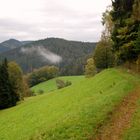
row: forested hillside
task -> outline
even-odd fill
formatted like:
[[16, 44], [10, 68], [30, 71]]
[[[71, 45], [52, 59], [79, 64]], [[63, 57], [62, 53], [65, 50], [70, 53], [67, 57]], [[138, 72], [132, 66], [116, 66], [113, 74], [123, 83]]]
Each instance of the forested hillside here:
[[11, 50], [22, 46], [31, 42], [32, 41], [19, 41], [15, 39], [10, 39], [5, 41], [1, 43], [0, 44], [0, 53], [6, 52]]
[[68, 41], [63, 39], [53, 38], [49, 38], [43, 40], [35, 41], [31, 43], [19, 48], [13, 49], [10, 51], [1, 54], [1, 58], [5, 57], [9, 60], [13, 60], [17, 62], [22, 68], [24, 72], [31, 72], [33, 69], [38, 68], [45, 65], [55, 65], [59, 67], [60, 69], [60, 73], [63, 75], [76, 75], [83, 74], [84, 70], [84, 65], [86, 61], [87, 58], [91, 55], [92, 55], [94, 49], [96, 45], [96, 43], [88, 43], [72, 41]]

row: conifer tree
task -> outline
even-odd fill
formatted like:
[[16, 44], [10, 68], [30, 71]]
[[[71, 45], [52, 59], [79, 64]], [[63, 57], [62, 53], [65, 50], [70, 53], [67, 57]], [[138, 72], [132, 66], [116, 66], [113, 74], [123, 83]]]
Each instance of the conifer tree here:
[[12, 86], [9, 79], [8, 68], [8, 63], [6, 58], [2, 63], [0, 67], [0, 109], [2, 109], [10, 107], [16, 105], [16, 99], [15, 101], [14, 91], [12, 90]]
[[113, 32], [112, 31], [113, 48], [116, 54], [121, 61], [124, 62], [128, 61], [129, 62], [137, 60], [138, 57], [140, 53], [137, 45], [136, 44], [137, 40], [138, 42], [138, 30], [140, 23], [140, 14], [139, 16], [140, 1], [138, 0], [112, 0], [112, 6], [113, 8], [111, 12], [112, 17], [114, 25]]

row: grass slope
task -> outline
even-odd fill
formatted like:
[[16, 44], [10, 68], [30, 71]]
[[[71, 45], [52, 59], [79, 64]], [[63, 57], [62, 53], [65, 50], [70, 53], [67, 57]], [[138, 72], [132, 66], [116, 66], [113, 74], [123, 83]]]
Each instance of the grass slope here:
[[[49, 80], [45, 82], [39, 84], [31, 88], [31, 90], [35, 92], [37, 94], [39, 90], [42, 90], [46, 93], [53, 91], [57, 89], [56, 82], [57, 77], [56, 79], [55, 77], [54, 79]], [[80, 82], [86, 78], [83, 76], [64, 76], [62, 77], [58, 77], [59, 80], [60, 79], [66, 81], [71, 81], [72, 83], [72, 85]]]
[[137, 77], [135, 77], [129, 74], [121, 72], [115, 69], [109, 69], [104, 71], [92, 78], [83, 80], [80, 83], [74, 84], [72, 86], [46, 94], [30, 98], [29, 98], [22, 103], [15, 107], [1, 111], [0, 112], [0, 140], [26, 140], [30, 139], [35, 140], [39, 140], [43, 139], [48, 140], [85, 140], [90, 138], [88, 137], [94, 136], [98, 127], [107, 119], [107, 114], [113, 110], [114, 106], [120, 102], [124, 96], [126, 96], [135, 86], [135, 81], [137, 81]]

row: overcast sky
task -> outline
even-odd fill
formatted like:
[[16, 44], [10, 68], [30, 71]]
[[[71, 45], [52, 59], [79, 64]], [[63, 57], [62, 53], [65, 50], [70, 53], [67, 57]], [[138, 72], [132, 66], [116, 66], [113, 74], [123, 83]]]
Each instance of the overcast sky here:
[[0, 42], [1, 42], [10, 38], [14, 38], [20, 40], [36, 40], [45, 38], [50, 37], [56, 37], [63, 38], [71, 40], [88, 41], [94, 42], [99, 40], [103, 28], [101, 22], [102, 14], [105, 10], [107, 6], [111, 4], [111, 0], [0, 0]]

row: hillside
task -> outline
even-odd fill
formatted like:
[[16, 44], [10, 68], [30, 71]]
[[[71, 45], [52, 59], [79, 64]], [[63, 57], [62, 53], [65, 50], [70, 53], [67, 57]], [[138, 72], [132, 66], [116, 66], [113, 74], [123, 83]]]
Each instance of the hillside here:
[[43, 90], [45, 92], [43, 93], [48, 93], [52, 91], [57, 90], [56, 79], [60, 79], [64, 81], [69, 81], [73, 84], [71, 85], [82, 82], [85, 78], [85, 76], [64, 76], [62, 77], [58, 77], [47, 81], [39, 84], [31, 88], [31, 90], [35, 92], [37, 95], [39, 91], [39, 90]]
[[88, 43], [82, 42], [70, 41], [62, 39], [54, 38], [47, 38], [47, 39], [36, 41], [30, 43], [23, 46], [19, 48], [13, 49], [10, 51], [6, 52], [2, 54], [1, 55], [2, 58], [7, 57], [9, 61], [10, 60], [13, 60], [17, 62], [21, 66], [24, 71], [25, 72], [29, 72], [36, 68], [38, 68], [45, 65], [54, 65], [59, 66], [60, 70], [60, 73], [63, 75], [78, 75], [83, 74], [84, 66], [83, 64], [85, 64], [86, 60], [89, 56], [93, 54], [93, 50], [95, 49], [96, 43]]
[[20, 104], [15, 107], [1, 111], [0, 112], [0, 139], [11, 140], [18, 140], [16, 139], [25, 140], [31, 139], [36, 140], [40, 139], [53, 140], [58, 140], [56, 139], [64, 140], [68, 139], [81, 140], [89, 139], [92, 137], [94, 137], [99, 127], [103, 124], [108, 120], [108, 114], [113, 111], [114, 107], [120, 103], [124, 97], [128, 95], [135, 87], [135, 83], [138, 83], [139, 77], [130, 74], [119, 70], [113, 69], [109, 69], [97, 74], [94, 78], [85, 79], [79, 83], [73, 85], [69, 87], [42, 95], [34, 97], [28, 98]]
[[15, 39], [10, 39], [5, 41], [1, 43], [0, 44], [0, 53], [3, 53], [11, 50], [22, 46], [27, 44], [31, 42], [32, 41], [19, 41]]

